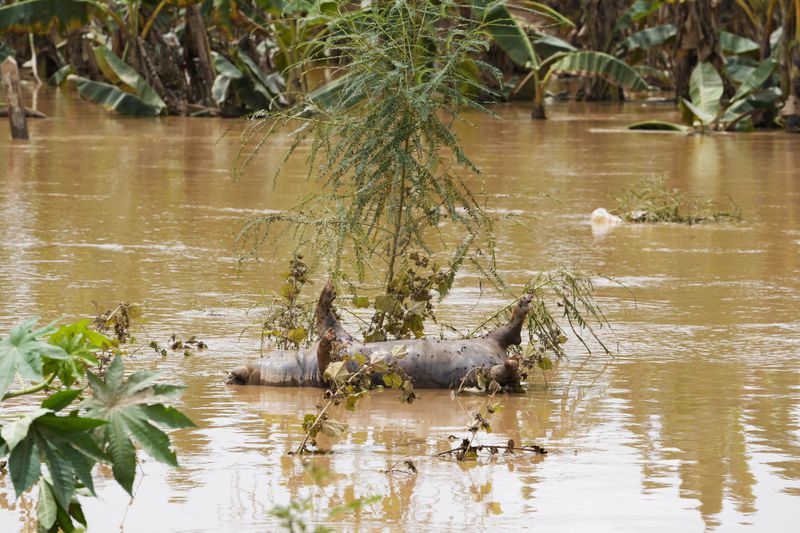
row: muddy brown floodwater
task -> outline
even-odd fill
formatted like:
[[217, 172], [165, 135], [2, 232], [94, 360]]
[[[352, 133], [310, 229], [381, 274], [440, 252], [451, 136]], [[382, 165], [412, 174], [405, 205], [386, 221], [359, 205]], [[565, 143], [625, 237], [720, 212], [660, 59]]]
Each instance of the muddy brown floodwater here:
[[[165, 341], [171, 333], [201, 336], [211, 348], [188, 358], [174, 353], [162, 359], [146, 349], [129, 358], [129, 368], [160, 369], [168, 380], [188, 387], [178, 404], [199, 426], [172, 434], [182, 467], [173, 471], [147, 458], [142, 464], [133, 502], [109, 478], [100, 479], [97, 498], [84, 501], [91, 531], [273, 531], [279, 526], [267, 511], [294, 498], [312, 497], [311, 522], [347, 531], [397, 530], [676, 531], [732, 531], [749, 525], [760, 531], [795, 531], [800, 517], [800, 137], [774, 133], [698, 136], [625, 132], [624, 125], [646, 118], [674, 118], [669, 107], [637, 105], [552, 106], [552, 121], [532, 123], [526, 106], [497, 106], [500, 121], [473, 115], [474, 127], [460, 131], [467, 149], [484, 173], [471, 183], [487, 188], [494, 209], [521, 215], [499, 233], [499, 269], [517, 288], [533, 273], [561, 262], [619, 279], [633, 292], [598, 281], [598, 296], [617, 332], [621, 354], [614, 362], [598, 354], [587, 358], [574, 340], [568, 343], [572, 357], [524, 395], [508, 396], [482, 443], [533, 442], [546, 446], [550, 455], [461, 464], [432, 457], [449, 446], [448, 435], [459, 434], [483, 398], [454, 399], [445, 391], [424, 391], [412, 406], [400, 406], [394, 393], [373, 394], [353, 413], [342, 415], [352, 428], [346, 439], [332, 444], [334, 454], [314, 460], [333, 474], [316, 488], [297, 459], [285, 454], [301, 440], [300, 418], [319, 400], [319, 390], [230, 387], [222, 384], [226, 370], [259, 354], [258, 304], [278, 286], [289, 252], [283, 248], [237, 270], [229, 231], [241, 218], [289, 205], [316, 185], [306, 181], [300, 157], [274, 189], [269, 176], [285, 140], [268, 149], [240, 183], [232, 183], [229, 170], [238, 145], [240, 122], [206, 119], [135, 120], [113, 117], [67, 93], [40, 93], [38, 106], [53, 119], [30, 122], [31, 142], [12, 145], [3, 127], [0, 144], [0, 332], [31, 315], [75, 318], [93, 313], [93, 299], [106, 307], [121, 299], [143, 303], [147, 320], [137, 337]], [[669, 172], [675, 185], [695, 195], [720, 198], [728, 194], [743, 208], [742, 224], [707, 226], [621, 226], [604, 235], [593, 235], [587, 216], [597, 207], [611, 207], [618, 192], [642, 176]], [[501, 296], [480, 295], [475, 277], [466, 273], [439, 309], [440, 317], [466, 330], [504, 301]], [[8, 477], [0, 477], [0, 531], [34, 530], [32, 499], [14, 500]], [[329, 508], [371, 494], [383, 498], [358, 513], [329, 518]], [[388, 476], [381, 471], [406, 458], [417, 464], [417, 476]], [[27, 407], [15, 404], [0, 415], [6, 420]]]

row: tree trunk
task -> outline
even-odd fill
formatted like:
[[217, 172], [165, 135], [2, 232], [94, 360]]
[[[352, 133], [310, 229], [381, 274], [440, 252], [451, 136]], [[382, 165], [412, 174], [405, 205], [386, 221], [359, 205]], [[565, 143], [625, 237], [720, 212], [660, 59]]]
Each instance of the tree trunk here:
[[[618, 4], [618, 0], [587, 0], [584, 7], [580, 34], [587, 50], [607, 52], [612, 42], [613, 28], [621, 13]], [[621, 93], [614, 90], [613, 86], [601, 78], [592, 77], [585, 80], [581, 90], [583, 100], [591, 101], [599, 101], [609, 99]]]
[[19, 73], [16, 61], [13, 57], [7, 57], [0, 66], [0, 72], [5, 90], [8, 107], [8, 115], [12, 139], [21, 139], [25, 140], [29, 139], [25, 109], [23, 105], [20, 92]]
[[211, 93], [214, 80], [210, 57], [210, 47], [199, 4], [194, 4], [185, 8], [186, 25], [185, 36], [185, 59], [191, 82], [191, 88], [194, 98], [205, 105], [211, 105], [212, 101]]
[[674, 22], [677, 29], [677, 33], [673, 51], [673, 70], [675, 85], [675, 95], [677, 103], [689, 98], [689, 82], [692, 71], [698, 63], [711, 62], [723, 78], [726, 96], [734, 95], [735, 89], [724, 74], [724, 63], [716, 20], [716, 7], [711, 0], [686, 0], [673, 3]]
[[543, 120], [547, 119], [545, 104], [545, 100], [544, 102], [546, 87], [538, 74], [535, 70], [533, 73], [534, 95], [532, 113], [532, 118], [536, 120]]
[[761, 37], [760, 50], [760, 59], [763, 60], [768, 58], [772, 53], [770, 38], [774, 28], [773, 24], [775, 16], [775, 12], [777, 4], [777, 0], [769, 0], [764, 20], [764, 24]]
[[101, 77], [90, 42], [84, 38], [84, 30], [81, 29], [70, 32], [67, 38], [66, 51], [66, 63], [72, 65], [77, 75], [93, 80], [99, 80]]

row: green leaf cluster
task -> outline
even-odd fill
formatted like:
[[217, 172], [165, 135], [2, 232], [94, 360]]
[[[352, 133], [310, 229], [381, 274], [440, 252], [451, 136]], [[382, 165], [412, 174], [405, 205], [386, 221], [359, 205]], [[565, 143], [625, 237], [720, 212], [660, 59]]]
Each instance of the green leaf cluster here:
[[244, 112], [261, 110], [286, 105], [287, 101], [283, 95], [286, 88], [286, 82], [278, 71], [267, 75], [245, 51], [239, 48], [233, 48], [230, 60], [218, 52], [212, 52], [214, 67], [217, 73], [212, 89], [212, 98], [220, 106], [229, 105]]
[[[111, 339], [90, 328], [87, 320], [56, 326], [35, 327], [36, 319], [31, 319], [12, 329], [9, 335], [0, 341], [0, 398], [5, 399], [33, 394], [49, 389], [55, 391], [40, 402], [40, 407], [12, 422], [0, 427], [0, 457], [6, 456], [10, 478], [17, 497], [38, 483], [37, 517], [41, 531], [74, 531], [77, 524], [87, 525], [76, 494], [95, 496], [92, 469], [98, 463], [110, 464], [118, 482], [130, 493], [136, 469], [136, 452], [134, 442], [155, 459], [177, 467], [177, 461], [166, 434], [160, 428], [182, 428], [194, 425], [184, 414], [161, 402], [174, 398], [182, 388], [156, 383], [157, 373], [137, 372], [124, 379], [123, 360], [118, 353], [102, 377], [89, 370], [98, 367], [100, 353], [106, 353], [113, 345]], [[33, 383], [29, 388], [9, 390], [16, 378]], [[87, 396], [87, 381], [92, 394]]]

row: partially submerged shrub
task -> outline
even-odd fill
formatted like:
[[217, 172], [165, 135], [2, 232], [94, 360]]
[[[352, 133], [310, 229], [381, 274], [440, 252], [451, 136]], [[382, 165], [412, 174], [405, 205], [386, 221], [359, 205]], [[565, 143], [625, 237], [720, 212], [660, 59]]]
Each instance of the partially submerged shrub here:
[[713, 200], [701, 200], [692, 198], [678, 189], [667, 187], [668, 176], [663, 175], [644, 178], [633, 188], [624, 190], [622, 196], [617, 198], [617, 207], [611, 212], [628, 222], [647, 223], [667, 222], [687, 224], [694, 224], [710, 222], [732, 222], [741, 220], [741, 209], [729, 198], [730, 206], [726, 209]]
[[289, 262], [289, 270], [282, 274], [284, 281], [280, 289], [280, 293], [268, 307], [267, 313], [262, 324], [262, 342], [270, 338], [279, 349], [298, 349], [302, 347], [308, 347], [314, 339], [309, 335], [313, 329], [315, 304], [313, 300], [302, 301], [300, 298], [303, 287], [309, 282], [309, 267], [303, 260], [303, 255], [296, 254]]

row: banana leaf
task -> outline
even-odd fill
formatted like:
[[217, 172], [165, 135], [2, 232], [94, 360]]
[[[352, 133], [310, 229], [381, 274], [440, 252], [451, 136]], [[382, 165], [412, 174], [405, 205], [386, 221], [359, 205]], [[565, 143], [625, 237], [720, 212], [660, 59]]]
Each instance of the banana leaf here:
[[215, 70], [219, 75], [234, 79], [240, 79], [244, 77], [244, 75], [241, 70], [232, 63], [225, 57], [215, 52], [211, 52]]
[[164, 108], [150, 105], [142, 100], [136, 95], [123, 91], [119, 87], [105, 83], [92, 81], [75, 75], [71, 75], [67, 78], [76, 84], [77, 91], [82, 98], [103, 106], [108, 110], [117, 112], [123, 115], [142, 117], [152, 117], [160, 115]]
[[54, 28], [64, 32], [79, 28], [88, 23], [97, 9], [103, 9], [96, 2], [89, 0], [27, 0], [0, 7], [0, 32], [32, 33], [47, 34]]
[[678, 29], [672, 24], [666, 24], [648, 28], [635, 33], [628, 37], [619, 44], [618, 49], [628, 51], [639, 49], [647, 49], [663, 44], [676, 35]]
[[648, 120], [646, 121], [638, 122], [628, 126], [628, 130], [662, 131], [686, 132], [690, 131], [690, 128], [680, 124], [657, 120]]
[[684, 104], [704, 125], [714, 121], [720, 110], [720, 103], [724, 90], [722, 80], [715, 68], [710, 62], [704, 62], [697, 65], [690, 76], [689, 89], [690, 101], [684, 100]]
[[549, 69], [548, 77], [554, 73], [568, 73], [592, 77], [599, 77], [614, 85], [635, 91], [642, 91], [647, 89], [648, 85], [637, 73], [634, 69], [622, 61], [606, 53], [594, 51], [581, 51], [567, 54], [554, 62]]
[[712, 113], [705, 109], [699, 107], [692, 103], [691, 101], [684, 98], [681, 103], [690, 114], [689, 118], [695, 118], [701, 122], [705, 126], [709, 125], [717, 119], [717, 113]]
[[644, 19], [661, 7], [663, 0], [636, 0], [623, 14], [617, 22], [613, 30], [614, 33], [630, 28], [636, 22]]
[[215, 79], [212, 88], [212, 98], [218, 106], [223, 104], [228, 96], [230, 86], [233, 79], [223, 75], [218, 75]]
[[529, 0], [524, 0], [524, 4], [533, 11], [539, 14], [551, 19], [560, 25], [572, 28], [576, 27], [574, 22], [564, 15], [555, 9], [543, 3]]
[[751, 76], [755, 69], [759, 65], [757, 61], [747, 56], [739, 55], [735, 55], [726, 57], [724, 67], [726, 76], [732, 81], [739, 84], [743, 83], [745, 79]]
[[212, 98], [220, 106], [226, 101], [233, 90], [240, 104], [248, 111], [257, 111], [273, 107], [276, 103], [280, 105], [285, 105], [286, 101], [282, 93], [285, 88], [285, 82], [279, 73], [265, 74], [247, 53], [237, 49], [233, 56], [235, 63], [218, 53], [212, 52], [215, 70], [218, 74], [212, 87]]
[[780, 89], [776, 87], [771, 88], [758, 91], [740, 99], [733, 101], [730, 106], [725, 109], [723, 114], [718, 121], [726, 126], [740, 121], [742, 117], [759, 110], [774, 109], [776, 103], [782, 96]]
[[48, 84], [52, 86], [59, 86], [63, 84], [67, 79], [69, 75], [73, 73], [74, 69], [73, 69], [72, 65], [65, 65], [57, 70], [47, 81]]
[[514, 63], [524, 67], [536, 69], [539, 65], [539, 61], [528, 36], [524, 30], [502, 2], [496, 2], [485, 0], [472, 0], [472, 7], [482, 19], [488, 32], [498, 45], [507, 53]]
[[743, 98], [759, 88], [769, 79], [778, 64], [774, 59], [770, 57], [760, 63], [741, 84], [738, 89], [732, 100], [735, 101]]
[[760, 46], [755, 42], [748, 38], [728, 32], [722, 31], [720, 34], [720, 44], [723, 51], [732, 54], [743, 54], [759, 50]]
[[256, 83], [256, 90], [262, 93], [269, 100], [276, 96], [281, 95], [285, 87], [285, 83], [282, 77], [278, 73], [274, 73], [267, 75], [261, 69], [246, 52], [237, 49], [237, 57], [245, 66]]
[[138, 99], [151, 107], [159, 109], [159, 113], [165, 109], [166, 105], [156, 92], [144, 79], [138, 72], [123, 61], [110, 50], [102, 46], [98, 46], [93, 49], [98, 66], [106, 78], [115, 85], [123, 85], [126, 91], [136, 95]]
[[244, 78], [244, 74], [232, 63], [223, 56], [215, 52], [211, 52], [215, 70], [218, 74], [214, 81], [212, 88], [212, 98], [218, 105], [222, 105], [228, 96], [229, 89], [233, 80], [239, 80]]
[[542, 58], [547, 58], [557, 53], [572, 52], [579, 50], [566, 41], [557, 37], [548, 34], [540, 33], [533, 38], [533, 46], [536, 53]]

